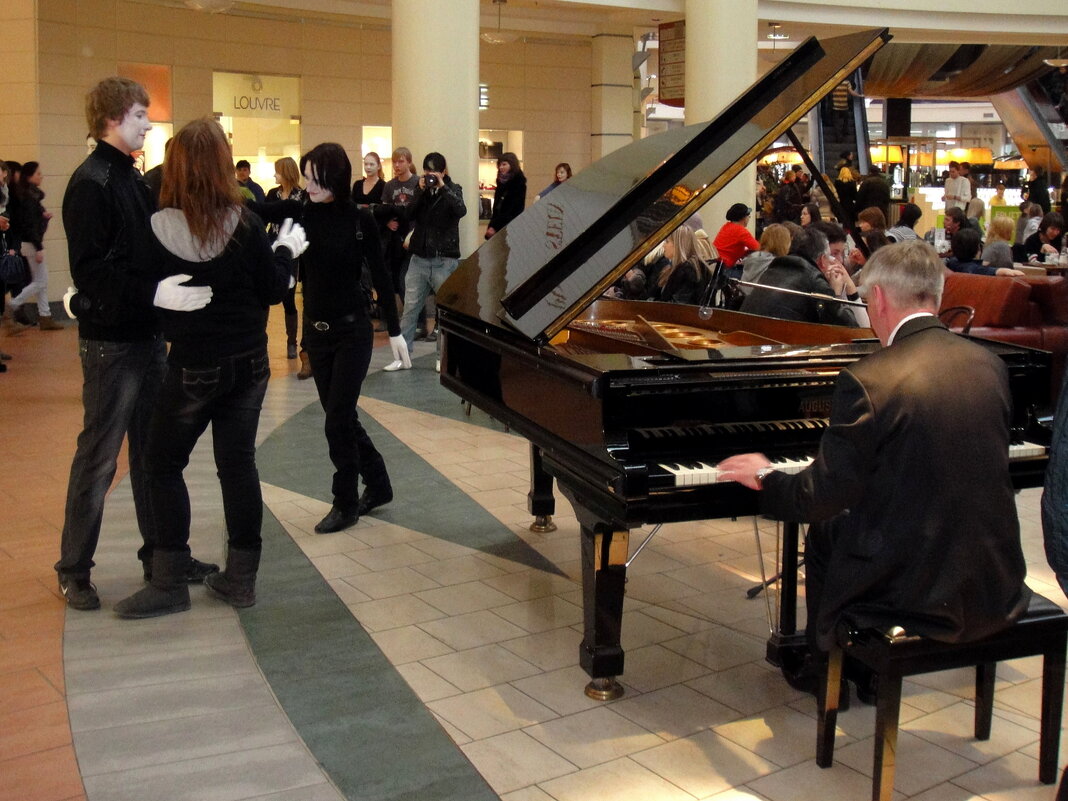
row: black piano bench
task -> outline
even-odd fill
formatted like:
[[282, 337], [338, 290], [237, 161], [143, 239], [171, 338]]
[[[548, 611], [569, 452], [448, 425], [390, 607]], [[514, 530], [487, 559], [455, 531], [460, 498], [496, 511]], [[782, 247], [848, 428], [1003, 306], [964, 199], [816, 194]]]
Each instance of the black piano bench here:
[[855, 632], [843, 630], [829, 656], [825, 682], [820, 687], [817, 738], [817, 763], [822, 769], [832, 766], [843, 659], [847, 656], [878, 674], [875, 730], [872, 801], [890, 801], [893, 794], [899, 716], [903, 677], [970, 666], [976, 667], [975, 716], [975, 738], [987, 741], [991, 730], [996, 662], [1041, 654], [1043, 659], [1039, 770], [1039, 781], [1051, 785], [1056, 779], [1068, 638], [1068, 616], [1054, 603], [1035, 592], [1026, 612], [1013, 626], [982, 640], [966, 643], [946, 643], [907, 634], [897, 626], [887, 631], [871, 629]]

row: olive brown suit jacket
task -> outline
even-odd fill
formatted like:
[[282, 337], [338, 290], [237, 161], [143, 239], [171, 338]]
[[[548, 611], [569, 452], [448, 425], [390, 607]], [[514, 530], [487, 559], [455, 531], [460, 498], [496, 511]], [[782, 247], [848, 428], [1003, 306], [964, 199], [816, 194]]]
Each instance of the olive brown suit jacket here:
[[853, 627], [901, 625], [907, 632], [949, 642], [976, 640], [1009, 625], [1026, 607], [1031, 592], [1024, 586], [1025, 566], [1008, 466], [1011, 401], [1005, 364], [986, 349], [946, 330], [933, 315], [907, 320], [892, 343], [839, 373], [833, 399], [830, 423], [813, 464], [798, 475], [770, 474], [763, 483], [762, 511], [780, 519], [803, 522], [830, 521], [825, 530], [834, 538], [818, 608], [816, 643], [825, 650], [833, 643], [836, 624], [844, 617]]

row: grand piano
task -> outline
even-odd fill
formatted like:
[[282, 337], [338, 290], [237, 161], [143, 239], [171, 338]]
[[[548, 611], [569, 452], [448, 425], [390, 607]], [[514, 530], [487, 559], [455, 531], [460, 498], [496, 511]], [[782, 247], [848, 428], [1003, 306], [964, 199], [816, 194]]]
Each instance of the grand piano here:
[[[603, 699], [619, 696], [624, 665], [620, 636], [631, 530], [648, 524], [757, 514], [758, 494], [732, 483], [716, 483], [715, 462], [729, 454], [757, 449], [797, 470], [811, 460], [827, 422], [834, 383], [839, 370], [879, 347], [870, 330], [774, 320], [716, 308], [604, 299], [604, 292], [890, 38], [882, 29], [821, 41], [811, 37], [711, 122], [667, 131], [611, 153], [532, 206], [463, 262], [437, 295], [442, 345], [441, 384], [522, 434], [531, 442], [531, 510], [542, 523], [554, 512], [553, 479], [574, 507], [581, 529], [584, 629], [579, 662], [592, 679], [586, 694]], [[1041, 440], [1032, 409], [1048, 390], [1048, 355], [1000, 343], [983, 342], [1008, 363], [1015, 406], [1014, 434], [1021, 440]], [[786, 523], [779, 630], [769, 640], [768, 659], [784, 668], [804, 645], [796, 626], [797, 527]], [[1040, 445], [1011, 463], [1017, 487], [1041, 485], [1047, 454]]]

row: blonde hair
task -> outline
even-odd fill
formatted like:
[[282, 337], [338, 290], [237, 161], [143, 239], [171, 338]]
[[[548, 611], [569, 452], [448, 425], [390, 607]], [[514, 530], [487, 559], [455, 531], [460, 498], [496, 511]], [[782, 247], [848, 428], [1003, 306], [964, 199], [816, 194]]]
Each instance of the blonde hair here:
[[764, 231], [760, 239], [760, 249], [770, 253], [777, 257], [788, 255], [790, 249], [791, 239], [790, 230], [783, 225], [776, 223], [768, 226]]
[[295, 160], [291, 157], [284, 157], [275, 161], [274, 165], [276, 170], [281, 177], [284, 184], [288, 184], [290, 190], [300, 187], [300, 175], [298, 167]]
[[697, 267], [699, 275], [707, 272], [707, 266], [699, 254], [694, 231], [685, 224], [674, 230], [668, 238], [674, 247], [674, 257], [669, 265], [661, 270], [657, 283], [661, 287], [665, 286], [675, 268], [686, 262], [693, 262]]
[[997, 214], [991, 221], [987, 231], [987, 242], [1000, 240], [1012, 243], [1011, 242], [1015, 232], [1015, 226], [1013, 220], [1005, 214]]

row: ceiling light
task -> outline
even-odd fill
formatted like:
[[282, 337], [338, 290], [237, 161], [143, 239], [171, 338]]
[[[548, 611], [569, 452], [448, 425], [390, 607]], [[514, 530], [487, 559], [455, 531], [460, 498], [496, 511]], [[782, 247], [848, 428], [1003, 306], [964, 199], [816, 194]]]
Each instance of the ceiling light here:
[[497, 45], [509, 43], [514, 41], [518, 38], [515, 34], [508, 32], [502, 32], [501, 27], [501, 8], [508, 0], [493, 0], [494, 5], [498, 7], [498, 23], [496, 31], [485, 31], [480, 34], [480, 38], [484, 41], [490, 44]]

